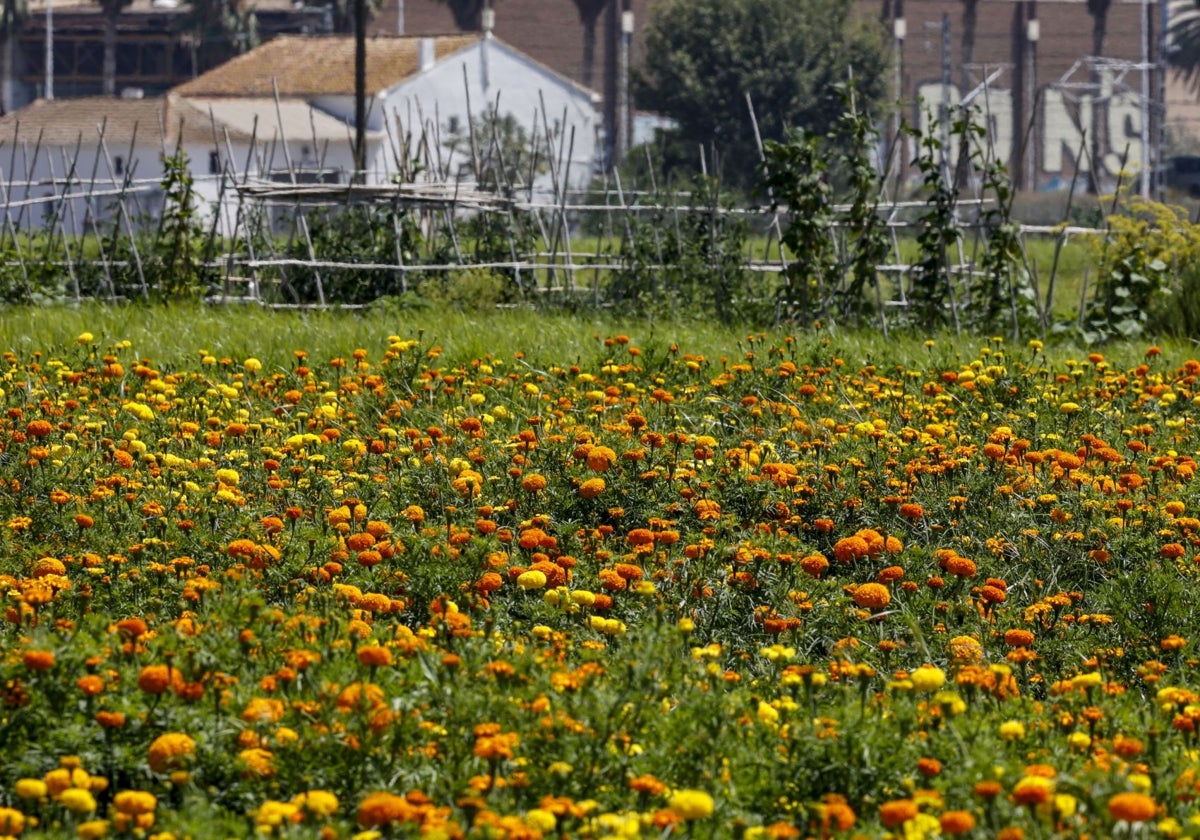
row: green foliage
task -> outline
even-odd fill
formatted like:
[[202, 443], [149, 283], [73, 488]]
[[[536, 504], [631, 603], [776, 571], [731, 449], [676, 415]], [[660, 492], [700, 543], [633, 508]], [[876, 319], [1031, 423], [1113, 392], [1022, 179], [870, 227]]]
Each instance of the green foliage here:
[[1200, 224], [1191, 221], [1186, 209], [1130, 196], [1108, 219], [1108, 234], [1093, 243], [1097, 258], [1097, 286], [1094, 294], [1087, 303], [1081, 320], [1083, 339], [1093, 343], [1118, 338], [1133, 338], [1144, 334], [1191, 336], [1200, 335]]
[[511, 290], [509, 279], [494, 271], [482, 268], [465, 268], [460, 270], [448, 272], [444, 278], [433, 277], [426, 280], [420, 285], [420, 298], [436, 310], [447, 310], [468, 313], [480, 313], [495, 309], [497, 305], [508, 301]]
[[691, 159], [697, 146], [714, 146], [722, 157], [722, 178], [735, 185], [752, 186], [759, 155], [745, 97], [751, 97], [763, 138], [782, 140], [787, 126], [802, 127], [815, 134], [825, 134], [836, 122], [843, 107], [835, 85], [854, 66], [863, 110], [869, 111], [885, 92], [887, 59], [880, 27], [856, 18], [856, 4], [848, 0], [667, 0], [653, 6], [645, 34], [646, 44], [642, 69], [634, 82], [638, 104], [677, 119], [682, 145]]
[[952, 277], [950, 269], [951, 248], [958, 244], [961, 234], [956, 215], [958, 192], [945, 161], [952, 151], [934, 132], [921, 133], [919, 129], [911, 126], [907, 128], [920, 150], [914, 163], [920, 172], [927, 207], [917, 221], [918, 255], [909, 277], [908, 298], [913, 319], [924, 331], [943, 327], [957, 318]]
[[[306, 214], [307, 229], [294, 230], [284, 255], [292, 258], [337, 263], [360, 263], [393, 266], [414, 261], [423, 243], [419, 222], [412, 211], [392, 205], [354, 205], [326, 208]], [[307, 303], [325, 301], [349, 304], [362, 304], [403, 291], [405, 281], [403, 273], [397, 268], [313, 268], [292, 269], [285, 277], [283, 293], [293, 301]]]
[[152, 297], [167, 301], [201, 297], [213, 281], [215, 272], [204, 265], [211, 249], [206, 241], [206, 229], [199, 215], [194, 194], [194, 184], [186, 153], [179, 147], [174, 154], [163, 158], [164, 173], [160, 184], [165, 198], [152, 246], [142, 264], [142, 270]]
[[832, 232], [833, 213], [830, 187], [827, 177], [826, 155], [820, 137], [801, 129], [790, 132], [786, 142], [767, 141], [765, 148], [767, 160], [764, 184], [776, 202], [786, 204], [789, 212], [788, 225], [782, 239], [792, 256], [784, 273], [785, 283], [780, 292], [786, 317], [808, 323], [826, 317], [828, 310], [827, 293], [836, 275], [837, 263]]
[[720, 212], [723, 200], [716, 181], [698, 175], [693, 182], [687, 211], [669, 209], [676, 199], [669, 195], [654, 197], [655, 211], [639, 215], [629, 223], [620, 250], [621, 267], [613, 273], [606, 291], [615, 306], [622, 311], [651, 316], [701, 314], [725, 324], [770, 322], [774, 303], [763, 296], [746, 265], [747, 225], [740, 217]]
[[444, 126], [444, 145], [449, 156], [463, 155], [471, 175], [480, 187], [510, 196], [531, 186], [534, 180], [549, 171], [550, 155], [557, 153], [557, 142], [562, 130], [557, 126], [552, 127], [550, 137], [541, 137], [537, 144], [512, 112], [499, 115], [494, 104], [489, 104], [484, 112], [473, 117], [469, 127], [456, 122]]

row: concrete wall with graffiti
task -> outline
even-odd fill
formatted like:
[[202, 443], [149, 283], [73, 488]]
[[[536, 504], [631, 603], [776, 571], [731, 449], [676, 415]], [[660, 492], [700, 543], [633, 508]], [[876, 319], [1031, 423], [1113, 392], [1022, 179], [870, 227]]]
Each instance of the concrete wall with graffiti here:
[[[1155, 165], [1163, 146], [1165, 77], [1156, 70], [1162, 28], [1161, 3], [1113, 0], [1104, 21], [1104, 38], [1098, 38], [1097, 22], [1084, 0], [864, 0], [863, 9], [878, 15], [893, 39], [894, 87], [908, 123], [936, 133], [943, 107], [967, 101], [989, 128], [987, 139], [991, 152], [1007, 165], [1019, 187], [1038, 190], [1067, 188], [1075, 178], [1080, 188], [1092, 185], [1111, 190], [1119, 177]], [[910, 140], [900, 151], [908, 162], [916, 153]]]

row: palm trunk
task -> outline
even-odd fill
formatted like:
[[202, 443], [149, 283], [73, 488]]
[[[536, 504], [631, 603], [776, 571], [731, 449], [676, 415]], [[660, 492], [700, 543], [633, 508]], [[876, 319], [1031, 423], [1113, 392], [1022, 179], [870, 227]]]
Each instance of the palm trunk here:
[[117, 38], [117, 14], [106, 14], [105, 19], [103, 50], [102, 81], [102, 92], [109, 97], [116, 94], [116, 60]]
[[973, 86], [970, 74], [970, 66], [973, 62], [973, 56], [976, 38], [977, 24], [978, 0], [963, 0], [964, 5], [962, 22], [963, 30], [961, 45], [961, 73], [964, 94]]
[[14, 35], [14, 5], [17, 0], [4, 0], [3, 15], [0, 25], [0, 114], [5, 114], [13, 109], [12, 95], [13, 81], [13, 67], [12, 50]]
[[[1093, 103], [1089, 143], [1090, 164], [1088, 184], [1090, 194], [1097, 194], [1101, 192], [1100, 178], [1102, 165], [1102, 154], [1103, 144], [1101, 134], [1103, 123], [1101, 111], [1104, 110]], [[1107, 3], [1103, 8], [1096, 8], [1093, 13], [1092, 54], [1095, 58], [1103, 57], [1107, 34]], [[1098, 70], [1093, 70], [1091, 81], [1098, 91], [1102, 81]]]
[[583, 52], [581, 74], [581, 81], [584, 87], [592, 88], [595, 80], [595, 64], [597, 35], [596, 30], [596, 17], [583, 20], [584, 31], [583, 40]]

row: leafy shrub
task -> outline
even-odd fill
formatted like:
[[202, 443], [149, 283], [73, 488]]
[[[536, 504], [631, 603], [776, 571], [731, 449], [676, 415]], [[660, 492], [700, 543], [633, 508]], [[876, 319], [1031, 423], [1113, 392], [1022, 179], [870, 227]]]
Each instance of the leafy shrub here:
[[1104, 238], [1094, 240], [1099, 278], [1095, 293], [1086, 308], [1083, 320], [1083, 337], [1092, 343], [1119, 337], [1130, 338], [1145, 334], [1196, 335], [1200, 330], [1200, 226], [1190, 221], [1185, 209], [1132, 196], [1121, 210], [1108, 217], [1109, 232]]

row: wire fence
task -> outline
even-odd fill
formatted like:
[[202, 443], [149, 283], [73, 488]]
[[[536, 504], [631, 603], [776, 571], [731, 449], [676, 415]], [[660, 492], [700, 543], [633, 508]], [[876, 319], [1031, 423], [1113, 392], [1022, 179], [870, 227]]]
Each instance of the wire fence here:
[[[499, 278], [505, 288], [494, 293], [496, 305], [613, 306], [631, 297], [631, 276], [657, 293], [672, 295], [669, 283], [654, 278], [682, 270], [701, 274], [692, 281], [703, 286], [706, 272], [741, 273], [741, 295], [772, 307], [776, 320], [796, 314], [782, 233], [791, 221], [789, 207], [761, 203], [727, 204], [711, 193], [624, 184], [616, 171], [598, 175], [586, 190], [571, 185], [571, 139], [545, 137], [525, 180], [517, 181], [505, 162], [506, 142], [496, 131], [471, 141], [472, 170], [487, 176], [464, 181], [429, 136], [396, 140], [394, 158], [403, 163], [389, 180], [376, 176], [368, 182], [328, 183], [290, 162], [296, 160], [282, 140], [285, 169], [264, 171], [248, 162], [265, 160], [280, 151], [251, 146], [235, 153], [229, 138], [214, 124], [213, 135], [227, 147], [220, 172], [194, 177], [163, 143], [163, 171], [146, 178], [114, 165], [102, 125], [94, 146], [59, 147], [15, 133], [9, 142], [10, 162], [0, 182], [0, 294], [11, 300], [100, 298], [113, 301], [201, 293], [208, 301], [278, 307], [359, 307], [383, 297], [403, 296], [475, 272]], [[876, 265], [875, 301], [881, 326], [887, 328], [889, 313], [908, 310], [915, 267], [911, 244], [927, 200], [902, 199], [885, 171], [874, 208], [891, 241], [888, 256]], [[955, 199], [945, 272], [963, 291], [950, 299], [970, 306], [969, 287], [990, 232], [984, 211], [990, 200], [968, 185]], [[1052, 294], [1059, 250], [1073, 237], [1104, 235], [1104, 229], [1064, 223], [1056, 225], [1017, 224], [1014, 234], [1024, 260], [1030, 238], [1048, 239], [1056, 255], [1047, 280]], [[827, 222], [839, 261], [849, 262], [851, 246], [840, 228], [847, 206], [833, 205]]]

